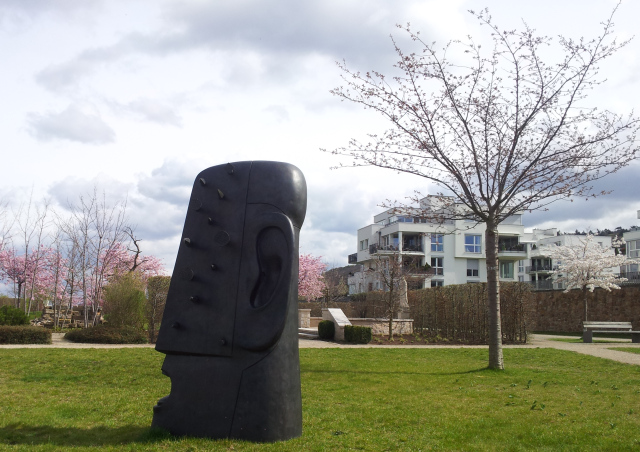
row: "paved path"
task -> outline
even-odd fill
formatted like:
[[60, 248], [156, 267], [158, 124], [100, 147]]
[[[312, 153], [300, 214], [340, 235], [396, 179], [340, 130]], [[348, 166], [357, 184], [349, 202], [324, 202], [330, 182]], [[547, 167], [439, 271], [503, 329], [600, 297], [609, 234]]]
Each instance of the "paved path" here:
[[[629, 341], [612, 339], [616, 344], [609, 343], [605, 344], [599, 343], [586, 344], [582, 343], [570, 343], [551, 340], [553, 338], [562, 336], [540, 335], [531, 335], [530, 343], [522, 345], [505, 345], [504, 348], [551, 348], [575, 352], [607, 359], [629, 364], [640, 365], [640, 354], [611, 350], [610, 347], [640, 348], [640, 344], [633, 344]], [[0, 345], [0, 349], [33, 348], [153, 348], [152, 344], [125, 344], [121, 345], [103, 344], [83, 344], [75, 343], [65, 340], [62, 333], [52, 333], [52, 344], [42, 345]], [[314, 340], [300, 339], [299, 344], [300, 348], [487, 348], [487, 346], [435, 345], [399, 345], [395, 346], [366, 344], [358, 345], [320, 341]]]

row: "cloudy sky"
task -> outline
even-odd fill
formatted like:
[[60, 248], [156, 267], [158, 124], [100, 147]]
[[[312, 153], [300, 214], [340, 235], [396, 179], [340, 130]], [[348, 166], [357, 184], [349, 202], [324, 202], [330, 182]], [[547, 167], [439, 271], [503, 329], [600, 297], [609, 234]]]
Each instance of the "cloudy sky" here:
[[[521, 27], [522, 19], [542, 34], [596, 37], [600, 22], [608, 16], [617, 1], [603, 0], [400, 0], [244, 0], [222, 1], [186, 0], [0, 0], [0, 139], [1, 161], [0, 196], [16, 205], [32, 190], [37, 197], [48, 197], [56, 210], [97, 186], [114, 199], [128, 198], [129, 215], [143, 241], [143, 251], [164, 257], [168, 270], [172, 269], [193, 178], [202, 168], [239, 160], [275, 160], [293, 163], [304, 172], [309, 188], [309, 206], [301, 237], [301, 252], [321, 255], [331, 265], [345, 265], [347, 255], [356, 251], [355, 231], [370, 222], [384, 199], [403, 199], [415, 190], [430, 191], [423, 180], [374, 169], [329, 169], [342, 161], [320, 150], [346, 145], [349, 139], [384, 130], [387, 125], [373, 113], [339, 101], [328, 92], [341, 83], [335, 62], [345, 59], [352, 69], [389, 71], [396, 58], [388, 35], [407, 41], [394, 24], [411, 22], [427, 41], [443, 42], [482, 34], [468, 10], [488, 7], [495, 21], [504, 28]], [[526, 227], [555, 226], [566, 232], [579, 228], [627, 227], [639, 223], [635, 214], [640, 207], [637, 164], [601, 185], [615, 192], [602, 200], [556, 204], [548, 211], [525, 216]], [[592, 96], [594, 104], [624, 113], [640, 104], [640, 38], [636, 38], [601, 71], [609, 81]], [[624, 39], [633, 36], [640, 13], [640, 1], [625, 0], [615, 20], [617, 34]]]

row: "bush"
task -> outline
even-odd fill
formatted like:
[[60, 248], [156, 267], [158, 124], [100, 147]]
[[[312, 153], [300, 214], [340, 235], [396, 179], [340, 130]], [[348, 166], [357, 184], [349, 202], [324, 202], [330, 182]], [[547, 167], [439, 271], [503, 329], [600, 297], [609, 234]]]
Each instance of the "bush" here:
[[372, 339], [372, 330], [370, 327], [356, 326], [347, 325], [344, 329], [345, 342], [356, 344], [368, 344]]
[[145, 332], [133, 327], [117, 327], [110, 325], [98, 325], [94, 327], [73, 330], [65, 334], [64, 338], [73, 342], [82, 343], [115, 344], [143, 344], [148, 342]]
[[148, 296], [146, 302], [146, 314], [148, 329], [149, 343], [155, 343], [157, 339], [158, 331], [162, 319], [169, 287], [170, 285], [171, 277], [167, 276], [154, 276], [147, 279], [147, 292]]
[[320, 339], [327, 340], [333, 340], [335, 333], [335, 326], [333, 321], [328, 320], [324, 320], [318, 323], [318, 334]]
[[15, 308], [11, 306], [6, 305], [1, 307], [0, 308], [0, 325], [25, 325], [29, 324], [29, 317], [20, 309]]
[[40, 327], [30, 326], [0, 325], [0, 344], [51, 344], [51, 331]]
[[144, 284], [139, 275], [135, 273], [125, 273], [116, 277], [105, 287], [104, 294], [104, 305], [103, 312], [106, 320], [111, 326], [118, 327], [131, 327], [142, 330], [144, 323], [146, 298], [144, 292]]

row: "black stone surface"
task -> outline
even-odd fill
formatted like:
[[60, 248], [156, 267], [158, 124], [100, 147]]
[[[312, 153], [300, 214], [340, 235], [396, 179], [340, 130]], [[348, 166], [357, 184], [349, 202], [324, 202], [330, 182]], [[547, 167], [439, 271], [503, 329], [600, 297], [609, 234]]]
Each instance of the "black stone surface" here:
[[167, 355], [162, 370], [172, 381], [171, 393], [154, 407], [153, 426], [164, 428], [173, 434], [217, 438], [235, 438], [253, 441], [278, 441], [300, 436], [302, 432], [302, 415], [297, 329], [298, 238], [306, 211], [306, 184], [302, 173], [293, 165], [277, 162], [233, 162], [212, 167], [201, 172], [195, 179], [157, 344], [155, 349]]

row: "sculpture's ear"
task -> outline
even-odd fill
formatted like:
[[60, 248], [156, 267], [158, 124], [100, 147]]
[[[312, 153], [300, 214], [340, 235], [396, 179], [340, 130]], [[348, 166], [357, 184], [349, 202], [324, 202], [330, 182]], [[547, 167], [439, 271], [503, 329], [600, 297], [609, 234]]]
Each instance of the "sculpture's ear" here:
[[238, 292], [236, 315], [234, 344], [243, 348], [256, 351], [267, 349], [276, 343], [282, 332], [286, 318], [292, 280], [293, 259], [298, 258], [294, 254], [294, 231], [292, 223], [285, 215], [275, 212], [267, 212], [254, 215], [247, 215], [243, 245], [240, 285]]

